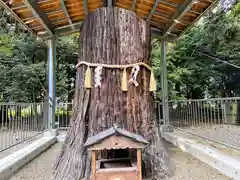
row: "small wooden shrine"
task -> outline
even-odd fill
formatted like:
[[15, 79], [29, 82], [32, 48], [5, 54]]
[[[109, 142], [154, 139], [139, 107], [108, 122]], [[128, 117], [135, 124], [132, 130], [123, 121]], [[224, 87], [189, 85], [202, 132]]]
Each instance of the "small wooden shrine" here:
[[[128, 131], [116, 127], [112, 127], [112, 128], [105, 130], [94, 136], [88, 138], [84, 146], [91, 152], [92, 164], [91, 168], [92, 172], [92, 180], [142, 180], [142, 157], [141, 159], [142, 150], [149, 144], [142, 136], [128, 132]], [[104, 150], [111, 150], [115, 153], [119, 153], [120, 158], [106, 159], [98, 159], [98, 153]], [[130, 157], [121, 157], [122, 153], [118, 150], [128, 150], [136, 154], [134, 159], [134, 156]]]

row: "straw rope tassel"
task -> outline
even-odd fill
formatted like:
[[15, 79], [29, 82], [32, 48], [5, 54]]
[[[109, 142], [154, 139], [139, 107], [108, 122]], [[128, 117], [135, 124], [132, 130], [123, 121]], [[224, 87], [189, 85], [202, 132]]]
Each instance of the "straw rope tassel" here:
[[85, 86], [84, 84], [85, 88], [91, 88], [92, 86], [91, 87], [92, 81], [91, 67], [90, 69], [89, 65], [85, 73]]
[[150, 82], [149, 87], [149, 91], [156, 91], [156, 82], [153, 71], [151, 71]]
[[127, 91], [128, 89], [128, 85], [127, 76], [126, 67], [123, 71], [122, 79], [121, 83], [121, 87], [122, 91]]

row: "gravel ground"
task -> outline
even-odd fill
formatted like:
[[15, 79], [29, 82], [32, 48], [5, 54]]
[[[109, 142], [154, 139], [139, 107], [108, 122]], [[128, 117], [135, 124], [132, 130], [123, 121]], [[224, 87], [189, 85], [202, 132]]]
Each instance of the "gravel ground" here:
[[57, 157], [61, 149], [61, 143], [56, 143], [56, 144], [50, 147], [47, 151], [43, 153], [21, 169], [14, 175], [9, 179], [11, 180], [53, 180], [52, 173], [52, 168]]
[[222, 124], [222, 125], [204, 126], [195, 127], [185, 128], [188, 131], [211, 139], [225, 143], [236, 147], [240, 148], [240, 126], [234, 125], [230, 125]]
[[[176, 167], [175, 175], [167, 180], [214, 180], [212, 179], [221, 180], [227, 180], [232, 179], [227, 177], [211, 167], [195, 158], [188, 154], [183, 152], [179, 149], [168, 143], [166, 145], [168, 149], [170, 157]], [[49, 180], [53, 179], [52, 176], [52, 167], [61, 148], [61, 143], [57, 143], [50, 148], [45, 152], [31, 162], [14, 175], [10, 180]]]

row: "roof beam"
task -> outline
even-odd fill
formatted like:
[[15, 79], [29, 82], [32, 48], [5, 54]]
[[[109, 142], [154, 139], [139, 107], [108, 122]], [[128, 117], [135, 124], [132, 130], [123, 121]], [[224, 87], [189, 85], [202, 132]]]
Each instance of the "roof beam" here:
[[57, 9], [53, 11], [49, 11], [45, 13], [48, 15], [52, 15], [56, 13], [61, 13], [61, 12], [65, 13], [62, 8], [58, 9]]
[[48, 17], [41, 9], [39, 5], [36, 1], [37, 0], [25, 0], [24, 2], [28, 8], [30, 8], [33, 14], [41, 23], [50, 35], [53, 36], [54, 34], [53, 30], [53, 26], [49, 19], [48, 18]]
[[[58, 19], [58, 20], [51, 22], [54, 24], [58, 23], [67, 22], [69, 20], [65, 19]], [[74, 29], [74, 27], [72, 27], [74, 25], [70, 24], [70, 26]]]
[[35, 26], [30, 29], [32, 29], [37, 31], [38, 30], [43, 29], [43, 26], [41, 25], [37, 25], [39, 26]]
[[181, 36], [190, 28], [203, 16], [204, 16], [204, 14], [210, 10], [214, 7], [215, 7], [215, 5], [220, 1], [218, 0], [212, 0], [214, 1], [210, 0], [205, 0], [213, 3], [201, 13], [202, 14], [198, 16], [193, 22], [189, 23], [187, 24], [189, 24], [188, 27], [183, 30], [179, 35], [179, 38]]
[[80, 27], [82, 24], [82, 22], [78, 22], [80, 23], [74, 23], [71, 25], [74, 26], [74, 29], [70, 30], [68, 29], [72, 26], [69, 25], [64, 26], [57, 28], [54, 29], [55, 32], [57, 36], [62, 36], [70, 34], [75, 32], [79, 32]]
[[202, 13], [192, 10], [188, 10], [188, 12], [200, 15]]
[[21, 20], [23, 21], [23, 22], [31, 20], [34, 20], [36, 18], [34, 17], [28, 17]]
[[112, 0], [108, 0], [108, 7], [113, 7], [113, 3]]
[[74, 26], [71, 24], [73, 24], [70, 16], [66, 7], [64, 0], [60, 0], [61, 6], [64, 12], [64, 13], [68, 20], [69, 24], [70, 24], [72, 29], [74, 29]]
[[43, 0], [39, 1], [40, 4], [44, 3], [48, 3], [50, 0]]
[[[79, 30], [82, 24], [82, 22], [77, 22], [79, 23], [74, 23], [71, 25], [67, 25], [60, 27], [54, 29], [54, 33], [56, 37], [59, 37], [69, 35], [74, 33], [79, 32]], [[45, 40], [52, 38], [49, 36], [45, 36], [45, 33], [43, 32], [44, 33], [38, 36]], [[71, 28], [71, 26], [74, 26], [74, 29]]]
[[19, 5], [18, 5], [11, 8], [13, 10], [21, 9], [22, 8], [26, 8], [26, 5], [25, 4], [21, 5], [23, 4]]
[[[54, 29], [55, 32], [59, 31], [63, 29], [69, 28], [71, 26], [69, 25], [64, 25], [66, 26], [59, 27]], [[81, 22], [77, 23], [73, 23], [73, 26], [77, 27], [81, 25], [83, 23]]]
[[164, 1], [161, 2], [161, 3], [172, 7], [177, 8], [177, 5]]
[[136, 4], [137, 0], [133, 0], [132, 7], [132, 11], [135, 11], [136, 7]]
[[88, 15], [88, 9], [87, 0], [83, 0], [83, 6], [85, 14]]
[[[156, 28], [151, 27], [151, 30], [152, 36], [156, 38], [161, 40], [164, 39], [166, 40], [166, 38], [164, 38], [160, 35], [162, 35], [162, 31]], [[176, 40], [176, 36], [178, 36], [174, 34], [170, 34], [167, 38], [168, 41], [173, 42]]]
[[155, 12], [155, 14], [164, 18], [167, 20], [169, 20], [169, 16], [160, 12], [156, 10], [155, 10], [154, 14]]
[[25, 22], [21, 19], [20, 18], [6, 3], [2, 0], [0, 0], [0, 4], [2, 4], [2, 6], [10, 12], [11, 12], [11, 13], [19, 23], [20, 23], [28, 30], [34, 35], [36, 36], [36, 32], [35, 34], [30, 27], [24, 23]]
[[174, 26], [179, 20], [180, 19], [181, 19], [185, 12], [189, 10], [194, 3], [194, 2], [198, 2], [195, 0], [186, 0], [178, 9], [174, 14], [169, 25], [169, 27], [168, 25], [164, 31], [163, 37], [166, 37], [171, 31]]
[[147, 21], [150, 21], [152, 17], [152, 16], [154, 13], [158, 5], [162, 0], [155, 0], [155, 2], [152, 9], [151, 10], [147, 18]]

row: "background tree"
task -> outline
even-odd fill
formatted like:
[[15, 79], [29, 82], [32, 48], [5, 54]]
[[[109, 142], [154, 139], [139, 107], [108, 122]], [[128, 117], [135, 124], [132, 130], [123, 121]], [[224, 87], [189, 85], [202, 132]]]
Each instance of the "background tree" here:
[[[9, 102], [42, 102], [47, 92], [47, 73], [46, 69], [47, 63], [47, 49], [45, 44], [33, 37], [18, 24], [5, 10], [1, 8], [0, 28], [0, 65], [1, 69], [0, 76], [0, 94], [2, 98], [2, 101]], [[77, 51], [78, 47], [77, 43], [78, 33], [70, 36], [58, 38], [57, 45], [57, 67], [56, 71], [57, 77], [57, 82], [56, 93], [59, 101], [72, 102], [75, 84], [75, 67], [77, 60]]]
[[[191, 29], [175, 43], [168, 44], [167, 64], [168, 68], [169, 92], [170, 99], [177, 99], [182, 98], [195, 99], [209, 97], [220, 97], [239, 96], [239, 68], [240, 64], [239, 60], [240, 56], [239, 42], [240, 38], [240, 3], [236, 3], [230, 11], [226, 12], [221, 8], [216, 10], [215, 12], [211, 12], [197, 25]], [[152, 60], [159, 84], [160, 84], [160, 42], [154, 39], [153, 44]], [[160, 90], [157, 95], [160, 99]]]

